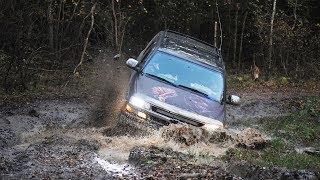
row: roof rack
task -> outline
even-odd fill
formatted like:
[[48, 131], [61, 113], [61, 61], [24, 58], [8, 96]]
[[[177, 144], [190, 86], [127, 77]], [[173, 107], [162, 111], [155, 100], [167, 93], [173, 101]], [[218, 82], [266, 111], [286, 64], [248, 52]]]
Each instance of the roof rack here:
[[175, 31], [167, 29], [166, 31], [165, 29], [165, 37], [167, 37], [167, 32], [168, 32], [180, 35], [194, 40], [200, 42], [213, 48], [218, 52], [219, 52], [218, 48], [213, 45], [209, 43], [199, 39], [185, 34]]

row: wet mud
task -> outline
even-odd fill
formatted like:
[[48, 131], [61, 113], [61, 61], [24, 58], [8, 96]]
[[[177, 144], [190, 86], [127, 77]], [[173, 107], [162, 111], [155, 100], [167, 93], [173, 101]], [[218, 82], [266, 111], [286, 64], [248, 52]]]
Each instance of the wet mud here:
[[[105, 62], [110, 56], [99, 56], [94, 76], [88, 78], [88, 86], [83, 87], [83, 91], [87, 94], [86, 98], [67, 98], [39, 100], [17, 104], [6, 105], [0, 106], [0, 179], [45, 179], [49, 178], [78, 179], [117, 179], [122, 178], [126, 179], [139, 178], [191, 179], [206, 178], [218, 179], [263, 178], [279, 179], [283, 178], [304, 179], [312, 179], [318, 176], [309, 172], [291, 171], [275, 169], [266, 169], [245, 164], [241, 164], [226, 166], [213, 158], [225, 154], [227, 150], [236, 146], [248, 148], [261, 149], [268, 145], [269, 137], [252, 128], [244, 128], [240, 130], [221, 130], [211, 133], [196, 127], [180, 125], [174, 125], [156, 130], [148, 130], [134, 129], [134, 127], [117, 124], [120, 108], [122, 107], [129, 76], [129, 71], [119, 62]], [[227, 120], [231, 125], [244, 120], [255, 120], [266, 117], [277, 117], [295, 110], [286, 105], [295, 97], [284, 94], [278, 98], [257, 98], [255, 93], [243, 97], [241, 106], [228, 106]], [[210, 161], [202, 157], [213, 157]], [[231, 170], [237, 166], [238, 171]]]

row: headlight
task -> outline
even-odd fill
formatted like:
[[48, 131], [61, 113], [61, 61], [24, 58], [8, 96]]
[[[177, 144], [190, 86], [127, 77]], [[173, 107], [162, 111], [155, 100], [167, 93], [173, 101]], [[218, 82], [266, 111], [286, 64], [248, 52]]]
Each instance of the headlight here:
[[132, 96], [129, 101], [130, 104], [135, 107], [142, 109], [150, 109], [150, 104], [145, 101], [141, 98], [134, 96]]
[[223, 125], [213, 124], [206, 124], [202, 127], [205, 129], [210, 132], [212, 132], [218, 129], [223, 127]]

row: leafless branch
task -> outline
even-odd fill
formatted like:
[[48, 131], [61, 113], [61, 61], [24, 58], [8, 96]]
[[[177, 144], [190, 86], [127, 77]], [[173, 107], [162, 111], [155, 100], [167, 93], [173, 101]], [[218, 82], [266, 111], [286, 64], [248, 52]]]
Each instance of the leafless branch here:
[[88, 32], [85, 40], [83, 49], [79, 64], [76, 66], [73, 72], [74, 75], [77, 71], [78, 67], [82, 65], [85, 54], [89, 39], [90, 35], [94, 25], [94, 14], [96, 6], [97, 3], [96, 3], [92, 6], [91, 10], [90, 15], [91, 13], [91, 26]]

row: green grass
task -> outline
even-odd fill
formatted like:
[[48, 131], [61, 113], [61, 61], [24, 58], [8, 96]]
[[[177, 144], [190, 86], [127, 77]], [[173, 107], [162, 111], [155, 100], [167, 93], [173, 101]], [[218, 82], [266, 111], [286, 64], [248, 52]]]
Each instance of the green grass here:
[[270, 146], [260, 151], [248, 149], [238, 148], [232, 149], [228, 151], [227, 155], [223, 156], [222, 160], [229, 162], [235, 162], [244, 160], [251, 164], [254, 164], [266, 167], [283, 167], [294, 170], [299, 169], [307, 169], [312, 170], [319, 171], [320, 167], [320, 157], [306, 154], [300, 154], [296, 153], [293, 146], [285, 143], [283, 139], [277, 139], [272, 141]]
[[318, 141], [320, 137], [319, 138], [320, 129], [320, 125], [319, 121], [318, 124], [315, 119], [305, 117], [301, 117], [287, 116], [288, 117], [277, 118], [276, 120], [272, 120], [272, 122], [269, 121], [262, 124], [263, 128], [266, 132], [270, 133], [278, 137], [282, 137], [293, 143], [312, 144]]
[[319, 119], [320, 113], [320, 97], [312, 97], [302, 102], [301, 108], [298, 112], [285, 117], [281, 117], [274, 120], [269, 120], [263, 121], [262, 125], [262, 129], [267, 132], [275, 135], [275, 136], [284, 138], [293, 143], [297, 144], [301, 144], [319, 146], [320, 136], [320, 123]]
[[298, 154], [295, 150], [295, 144], [293, 144], [289, 142], [285, 142], [285, 140], [281, 138], [277, 138], [272, 140], [270, 146], [264, 150], [261, 156], [260, 162], [258, 162], [262, 165], [267, 166], [272, 166], [285, 167], [289, 169], [306, 169], [319, 170], [320, 168], [320, 157], [310, 155], [306, 154]]
[[294, 152], [284, 153], [274, 152], [266, 151], [262, 157], [262, 159], [261, 164], [267, 166], [272, 166], [285, 167], [289, 169], [307, 169], [316, 170], [316, 171], [320, 169], [320, 157], [313, 156], [305, 154], [298, 154]]
[[243, 161], [244, 160], [250, 163], [270, 167], [284, 167], [290, 169], [308, 169], [318, 171], [320, 170], [320, 157], [303, 153], [300, 154], [294, 149], [298, 147], [313, 147], [319, 149], [320, 147], [320, 123], [318, 119], [320, 115], [320, 97], [312, 97], [303, 101], [299, 111], [288, 116], [274, 119], [265, 120], [261, 122], [260, 127], [266, 134], [270, 134], [273, 138], [270, 143], [265, 149], [259, 150], [255, 150], [239, 148], [231, 149], [226, 155], [222, 157], [222, 160], [229, 162]]

